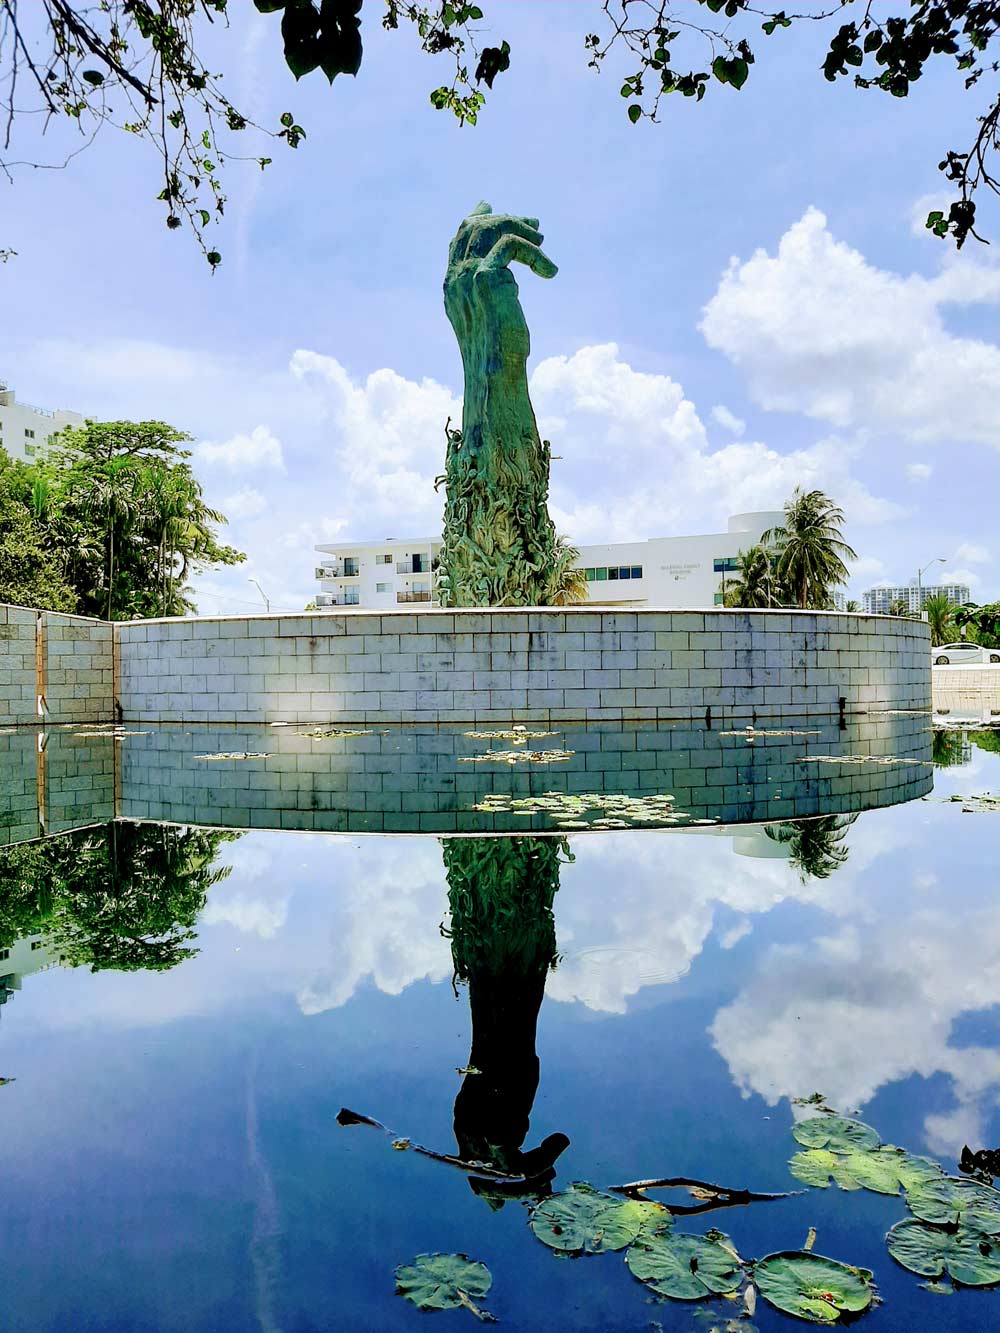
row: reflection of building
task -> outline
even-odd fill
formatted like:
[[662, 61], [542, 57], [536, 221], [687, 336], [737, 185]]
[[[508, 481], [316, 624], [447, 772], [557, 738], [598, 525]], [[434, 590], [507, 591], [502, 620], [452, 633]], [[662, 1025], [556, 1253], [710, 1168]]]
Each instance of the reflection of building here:
[[6, 1004], [13, 993], [21, 988], [23, 977], [60, 965], [58, 951], [43, 935], [33, 935], [17, 940], [7, 948], [0, 949], [0, 1005]]
[[871, 614], [890, 614], [893, 608], [900, 604], [910, 615], [922, 611], [930, 597], [944, 596], [954, 604], [960, 605], [970, 601], [970, 589], [967, 584], [957, 583], [931, 585], [921, 584], [918, 588], [917, 579], [904, 586], [878, 585], [866, 591], [863, 595], [865, 613]]
[[0, 380], [0, 447], [13, 459], [30, 461], [36, 454], [43, 451], [51, 436], [69, 426], [82, 426], [85, 420], [80, 414], [62, 409], [51, 411], [16, 401], [15, 393]]
[[[725, 534], [660, 537], [641, 541], [581, 546], [578, 566], [585, 570], [590, 600], [598, 604], [703, 608], [722, 604], [726, 583], [737, 575], [739, 553], [758, 543], [763, 532], [784, 522], [780, 512], [754, 512], [731, 516]], [[323, 557], [315, 572], [322, 589], [316, 599], [318, 607], [353, 606], [377, 609], [415, 602], [433, 602], [433, 567], [442, 543], [428, 539], [392, 540], [376, 543], [324, 545], [316, 548]]]

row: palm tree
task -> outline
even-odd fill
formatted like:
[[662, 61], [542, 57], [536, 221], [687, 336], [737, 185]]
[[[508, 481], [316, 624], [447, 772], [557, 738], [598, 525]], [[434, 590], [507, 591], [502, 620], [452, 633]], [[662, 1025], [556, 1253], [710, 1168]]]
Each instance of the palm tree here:
[[848, 599], [845, 605], [845, 611], [853, 613], [859, 613], [863, 610], [861, 603], [854, 599]]
[[928, 598], [924, 606], [931, 633], [931, 642], [933, 647], [956, 641], [958, 635], [952, 616], [954, 605], [946, 595], [935, 595]]
[[725, 585], [724, 606], [754, 609], [769, 608], [781, 603], [781, 593], [775, 574], [772, 554], [761, 543], [741, 552], [737, 555], [738, 567], [737, 577]]
[[589, 600], [589, 590], [584, 569], [577, 567], [575, 562], [579, 559], [579, 551], [571, 545], [567, 536], [561, 535], [556, 538], [555, 546], [557, 565], [561, 567], [559, 578], [551, 597], [551, 605], [565, 605], [578, 604]]
[[904, 601], [900, 599], [896, 599], [890, 604], [889, 611], [890, 616], [903, 617], [909, 614], [908, 604]]
[[776, 576], [789, 591], [800, 609], [821, 608], [827, 603], [831, 588], [847, 581], [850, 574], [843, 560], [857, 558], [856, 553], [842, 538], [843, 511], [821, 491], [796, 488], [791, 499], [785, 504], [785, 524], [762, 534], [761, 545], [777, 547]]
[[83, 494], [84, 508], [92, 515], [96, 514], [103, 520], [106, 558], [106, 596], [105, 619], [112, 619], [116, 547], [116, 534], [121, 538], [137, 514], [137, 498], [136, 489], [137, 467], [129, 456], [117, 456], [102, 466], [93, 467]]

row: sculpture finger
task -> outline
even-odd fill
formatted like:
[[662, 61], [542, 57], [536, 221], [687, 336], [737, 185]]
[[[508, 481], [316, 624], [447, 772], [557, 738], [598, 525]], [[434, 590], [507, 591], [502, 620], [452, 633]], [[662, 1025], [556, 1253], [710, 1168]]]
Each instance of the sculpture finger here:
[[510, 215], [503, 215], [494, 217], [477, 218], [472, 220], [472, 228], [467, 249], [465, 253], [466, 257], [486, 257], [500, 238], [508, 234], [519, 236], [535, 246], [539, 246], [543, 239], [542, 233], [538, 230], [537, 219], [528, 219]]
[[485, 258], [481, 267], [485, 270], [494, 270], [508, 266], [512, 262], [518, 262], [527, 266], [538, 276], [551, 279], [558, 271], [557, 266], [544, 253], [539, 246], [521, 236], [508, 234], [501, 237], [494, 245]]

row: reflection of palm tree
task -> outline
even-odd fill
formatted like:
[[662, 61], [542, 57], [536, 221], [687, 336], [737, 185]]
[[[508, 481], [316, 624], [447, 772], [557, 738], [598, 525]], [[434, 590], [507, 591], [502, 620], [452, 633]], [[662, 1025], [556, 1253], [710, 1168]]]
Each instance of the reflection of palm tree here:
[[542, 838], [451, 838], [443, 843], [451, 915], [450, 934], [456, 979], [468, 983], [472, 1024], [472, 1042], [467, 1071], [455, 1103], [454, 1128], [461, 1158], [543, 1184], [553, 1177], [552, 1165], [569, 1142], [563, 1134], [553, 1134], [535, 1149], [522, 1152], [539, 1077], [539, 1064], [535, 1049], [536, 1027], [547, 974], [557, 958], [552, 903], [559, 884], [560, 853], [566, 850], [565, 841]]
[[847, 831], [858, 817], [856, 813], [837, 815], [828, 815], [767, 826], [764, 831], [768, 837], [789, 847], [789, 862], [796, 867], [803, 884], [810, 878], [826, 879], [849, 859], [849, 849], [844, 843]]

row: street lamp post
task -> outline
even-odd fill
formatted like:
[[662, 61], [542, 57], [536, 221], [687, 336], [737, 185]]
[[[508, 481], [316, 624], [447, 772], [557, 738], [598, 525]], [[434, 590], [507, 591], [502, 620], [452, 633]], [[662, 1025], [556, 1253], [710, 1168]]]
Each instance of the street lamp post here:
[[923, 609], [922, 596], [922, 578], [924, 573], [935, 563], [946, 563], [948, 558], [941, 557], [932, 559], [923, 568], [918, 570], [917, 581], [917, 611], [918, 615], [922, 613]]
[[264, 602], [267, 613], [270, 613], [270, 601], [256, 578], [250, 576], [247, 580], [255, 585]]

